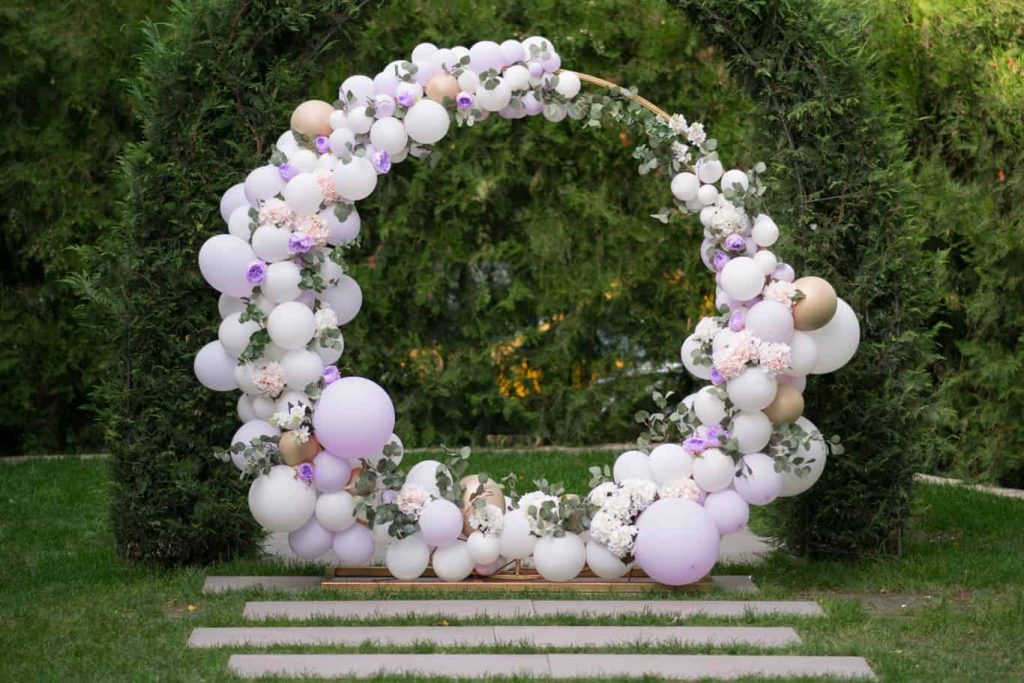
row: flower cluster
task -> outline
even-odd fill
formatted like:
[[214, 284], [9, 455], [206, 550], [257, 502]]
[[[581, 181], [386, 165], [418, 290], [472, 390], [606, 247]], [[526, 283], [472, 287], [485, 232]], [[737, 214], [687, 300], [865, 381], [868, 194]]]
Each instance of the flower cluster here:
[[273, 426], [283, 430], [296, 430], [300, 428], [306, 420], [307, 416], [306, 408], [302, 405], [293, 405], [289, 404], [289, 410], [286, 412], [275, 412], [271, 417], [268, 422]]
[[672, 480], [660, 488], [658, 494], [660, 499], [669, 498], [678, 498], [700, 503], [704, 494], [694, 481], [690, 478]]
[[332, 172], [328, 170], [321, 170], [316, 172], [315, 177], [316, 182], [323, 196], [326, 203], [335, 203], [342, 201], [342, 197], [337, 191], [335, 187]]
[[714, 370], [726, 381], [738, 376], [749, 366], [758, 366], [767, 373], [774, 375], [785, 373], [791, 363], [791, 350], [789, 345], [781, 342], [764, 342], [755, 337], [747, 329], [734, 334], [727, 343], [713, 353], [712, 360]]
[[409, 515], [418, 515], [431, 499], [430, 493], [425, 489], [413, 483], [405, 483], [398, 492], [395, 502], [400, 512]]
[[535, 535], [541, 537], [552, 535], [560, 528], [558, 516], [559, 498], [540, 491], [533, 491], [522, 496], [519, 500], [517, 508], [527, 517], [531, 531]]
[[797, 300], [799, 291], [793, 283], [781, 280], [772, 280], [763, 290], [763, 299], [773, 301], [791, 308]]
[[657, 499], [658, 489], [654, 483], [646, 480], [628, 479], [618, 484], [610, 482], [606, 482], [594, 488], [588, 496], [588, 501], [598, 508], [591, 520], [590, 527], [591, 537], [618, 557], [624, 559], [632, 555], [633, 545], [637, 531], [635, 522], [639, 515]]
[[275, 198], [271, 198], [262, 202], [258, 212], [258, 216], [261, 223], [268, 223], [281, 227], [290, 228], [295, 218], [293, 211], [289, 207], [282, 199]]
[[272, 398], [275, 398], [282, 393], [285, 385], [284, 368], [277, 362], [273, 361], [268, 363], [254, 373], [253, 378], [254, 383], [261, 393]]
[[474, 506], [473, 510], [468, 519], [469, 526], [475, 530], [479, 531], [485, 534], [498, 534], [502, 530], [504, 521], [504, 512], [497, 506], [489, 503], [479, 507]]
[[318, 339], [328, 331], [338, 327], [338, 319], [333, 309], [329, 306], [323, 305], [314, 313], [315, 325], [314, 339]]
[[327, 245], [330, 234], [326, 224], [325, 220], [318, 215], [306, 215], [297, 219], [295, 225], [295, 231], [294, 235], [303, 235], [309, 238], [311, 248], [322, 248]]

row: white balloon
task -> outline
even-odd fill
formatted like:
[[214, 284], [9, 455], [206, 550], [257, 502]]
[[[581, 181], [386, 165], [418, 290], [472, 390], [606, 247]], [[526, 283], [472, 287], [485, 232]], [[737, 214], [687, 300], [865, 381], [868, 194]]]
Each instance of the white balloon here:
[[339, 325], [344, 325], [354, 319], [360, 310], [363, 298], [361, 290], [357, 282], [348, 275], [342, 275], [334, 286], [326, 289], [319, 295], [320, 299], [332, 308], [337, 318]]
[[791, 355], [789, 374], [797, 376], [803, 376], [809, 374], [814, 369], [818, 356], [817, 344], [812, 336], [802, 331], [794, 331], [793, 337], [789, 343]]
[[408, 141], [405, 125], [399, 119], [392, 117], [384, 117], [376, 121], [371, 128], [370, 135], [371, 144], [377, 149], [384, 150], [390, 155], [397, 154], [404, 149]]
[[293, 407], [312, 408], [312, 401], [309, 396], [303, 393], [292, 390], [286, 390], [277, 398], [274, 404], [274, 408], [275, 412], [287, 413]]
[[757, 367], [748, 367], [738, 376], [728, 381], [726, 385], [729, 399], [737, 409], [748, 411], [759, 411], [768, 406], [774, 399], [777, 392], [777, 383], [776, 379]]
[[548, 581], [559, 582], [569, 581], [580, 573], [586, 564], [586, 550], [583, 542], [577, 534], [567, 533], [562, 537], [550, 536], [544, 537], [538, 540], [533, 551], [533, 563], [538, 573]]
[[698, 350], [701, 344], [693, 334], [686, 338], [680, 350], [681, 359], [684, 366], [690, 374], [699, 379], [709, 380], [711, 376], [712, 364], [700, 365], [696, 364], [693, 358], [694, 351]]
[[247, 280], [248, 266], [256, 257], [249, 243], [233, 235], [219, 234], [210, 238], [202, 245], [198, 257], [200, 270], [205, 280], [218, 291], [237, 297], [249, 297], [254, 285]]
[[285, 202], [296, 214], [309, 214], [316, 213], [323, 202], [323, 194], [315, 174], [306, 172], [298, 174], [289, 181], [282, 192]]
[[351, 202], [363, 199], [369, 196], [375, 188], [377, 183], [377, 173], [372, 163], [365, 158], [353, 156], [348, 162], [339, 164], [333, 171], [334, 176], [333, 180], [336, 191], [343, 197]]
[[301, 277], [301, 271], [299, 267], [289, 260], [272, 263], [268, 266], [265, 279], [261, 287], [262, 292], [266, 298], [275, 304], [279, 304], [295, 300], [303, 293], [300, 287]]
[[194, 371], [197, 378], [203, 386], [214, 391], [230, 391], [238, 388], [237, 382], [234, 375], [235, 359], [230, 356], [219, 341], [214, 341], [203, 346], [197, 354], [194, 361]]
[[263, 420], [269, 420], [272, 416], [276, 409], [274, 401], [265, 396], [254, 396], [252, 400], [253, 411], [256, 418]]
[[[256, 418], [247, 421], [236, 431], [231, 439], [229, 447], [233, 447], [236, 444], [241, 443], [249, 446], [253, 440], [262, 436], [275, 437], [280, 436], [280, 430], [262, 419]], [[247, 464], [244, 453], [232, 453], [231, 458], [232, 462], [237, 469], [244, 470]]]
[[294, 468], [284, 465], [278, 465], [271, 468], [269, 474], [262, 474], [254, 480], [249, 490], [248, 499], [249, 508], [255, 519], [264, 529], [273, 532], [291, 532], [304, 525], [313, 515], [317, 502], [317, 494], [312, 485], [296, 477]]
[[713, 351], [718, 351], [724, 348], [729, 344], [736, 333], [731, 330], [727, 327], [723, 327], [715, 336], [712, 342], [712, 347]]
[[439, 50], [433, 43], [425, 42], [417, 45], [413, 50], [411, 54], [411, 60], [414, 62], [428, 60]]
[[318, 354], [304, 349], [288, 351], [280, 362], [283, 368], [287, 387], [296, 391], [304, 391], [309, 384], [316, 382], [320, 379], [323, 371], [323, 362]]
[[713, 387], [706, 386], [696, 393], [693, 404], [693, 409], [696, 415], [703, 425], [720, 425], [727, 415], [725, 401], [717, 396]]
[[328, 243], [335, 246], [351, 242], [358, 237], [361, 227], [361, 219], [357, 210], [353, 206], [344, 221], [339, 220], [334, 212], [332, 205], [319, 214], [326, 224], [329, 231]]
[[745, 454], [759, 452], [767, 445], [771, 437], [773, 429], [770, 419], [761, 411], [742, 411], [734, 415], [730, 427], [730, 433], [736, 440], [740, 451]]
[[406, 482], [414, 484], [422, 488], [435, 497], [440, 497], [440, 492], [436, 483], [437, 473], [439, 468], [443, 470], [444, 466], [439, 462], [432, 460], [424, 460], [413, 466], [409, 471], [406, 478]]
[[697, 169], [699, 179], [704, 183], [715, 183], [722, 177], [723, 167], [720, 161], [716, 160], [708, 160], [699, 164]]
[[227, 222], [232, 214], [238, 207], [250, 205], [249, 201], [245, 195], [244, 183], [238, 183], [227, 190], [222, 197], [220, 204], [220, 212], [223, 220]]
[[721, 287], [729, 296], [738, 301], [747, 301], [757, 296], [761, 291], [765, 283], [765, 274], [761, 266], [750, 257], [737, 257], [730, 260], [721, 271]]
[[751, 234], [752, 238], [757, 245], [763, 247], [770, 247], [778, 240], [779, 234], [779, 229], [773, 220], [767, 214], [760, 214], [755, 218]]
[[259, 201], [266, 200], [276, 196], [283, 190], [285, 183], [277, 166], [271, 165], [266, 165], [257, 168], [248, 174], [245, 183], [245, 190], [249, 196]]
[[415, 535], [402, 539], [392, 541], [387, 547], [385, 562], [389, 572], [396, 578], [403, 580], [411, 580], [422, 575], [426, 569], [430, 559], [430, 547]]
[[733, 487], [748, 504], [761, 506], [769, 504], [778, 496], [782, 489], [783, 481], [781, 475], [775, 471], [775, 463], [774, 459], [762, 453], [752, 453], [744, 456], [736, 472], [733, 483]]
[[449, 545], [437, 548], [433, 553], [432, 562], [433, 569], [438, 577], [445, 581], [453, 582], [463, 580], [473, 572], [474, 562], [467, 547], [467, 542], [457, 541]]
[[695, 483], [703, 490], [707, 492], [716, 492], [726, 489], [732, 484], [735, 470], [735, 464], [732, 458], [716, 448], [705, 449], [699, 456], [694, 458], [693, 477]]
[[292, 350], [304, 348], [312, 338], [316, 328], [314, 313], [304, 304], [294, 301], [289, 301], [276, 306], [267, 318], [267, 330], [272, 341], [283, 349]]
[[532, 553], [537, 542], [538, 538], [531, 533], [529, 522], [524, 513], [517, 510], [512, 510], [505, 513], [501, 532], [498, 537], [500, 555], [511, 560], [523, 559]]
[[616, 483], [620, 483], [625, 480], [630, 479], [637, 479], [653, 481], [653, 476], [652, 474], [648, 455], [638, 450], [631, 450], [625, 452], [618, 456], [613, 466], [613, 478]]
[[236, 208], [228, 219], [228, 229], [230, 234], [243, 240], [248, 242], [251, 238], [251, 227], [252, 219], [249, 214], [251, 207], [247, 205]]
[[262, 224], [252, 234], [252, 244], [254, 252], [259, 258], [268, 263], [287, 260], [290, 256], [288, 247], [291, 231], [271, 224]]
[[233, 313], [240, 313], [246, 309], [246, 302], [239, 298], [226, 294], [221, 294], [218, 300], [218, 312], [222, 319]]
[[718, 199], [719, 195], [717, 188], [713, 185], [709, 184], [704, 184], [699, 189], [696, 195], [697, 200], [706, 207], [707, 206], [715, 205]]
[[586, 543], [586, 564], [598, 577], [606, 579], [616, 579], [622, 577], [630, 570], [630, 566], [626, 564], [603, 545], [591, 540]]
[[340, 345], [337, 349], [329, 347], [325, 347], [319, 344], [314, 344], [314, 350], [319, 356], [325, 366], [335, 363], [342, 355], [344, 348], [344, 341], [343, 337], [339, 335], [335, 340]]
[[765, 275], [770, 275], [774, 270], [778, 264], [778, 260], [776, 256], [773, 252], [766, 250], [760, 250], [755, 253], [752, 258], [761, 268]]
[[339, 89], [339, 99], [345, 102], [356, 102], [363, 103], [368, 98], [372, 97], [374, 93], [374, 83], [372, 79], [365, 75], [354, 75], [345, 79], [342, 83]]
[[497, 535], [493, 534], [485, 534], [479, 531], [473, 531], [466, 540], [466, 547], [474, 564], [489, 564], [497, 560], [500, 555], [500, 547]]
[[[288, 130], [280, 135], [276, 143], [277, 147], [285, 154], [291, 154], [299, 148], [299, 145], [291, 130]], [[344, 113], [337, 109], [334, 113]]]
[[674, 197], [679, 200], [684, 202], [693, 200], [697, 197], [700, 186], [700, 182], [696, 175], [690, 172], [682, 172], [673, 177], [671, 183], [671, 191]]
[[239, 395], [239, 398], [236, 407], [236, 411], [239, 418], [243, 423], [256, 419], [257, 419], [253, 407], [253, 397], [246, 394]]
[[318, 522], [326, 529], [337, 532], [347, 529], [356, 523], [356, 502], [353, 496], [345, 490], [336, 492], [320, 494], [315, 504], [315, 515]]
[[859, 345], [860, 328], [858, 319], [852, 308], [843, 299], [838, 299], [836, 312], [831, 320], [821, 328], [806, 332], [817, 344], [818, 356], [810, 374], [824, 374], [836, 371], [848, 363], [855, 354]]
[[478, 88], [476, 93], [475, 102], [478, 107], [485, 111], [495, 112], [499, 111], [507, 106], [511, 100], [512, 91], [509, 86], [503, 79], [499, 78], [497, 83], [491, 90], [484, 87]]
[[654, 481], [660, 485], [664, 485], [675, 480], [688, 478], [691, 474], [693, 469], [693, 457], [679, 445], [666, 443], [655, 447], [651, 452], [649, 458], [649, 465]]
[[735, 169], [731, 169], [722, 175], [721, 182], [722, 191], [728, 198], [736, 193], [735, 186], [739, 186], [741, 193], [747, 190], [749, 182], [747, 175], [742, 171]]
[[400, 97], [404, 95], [408, 95], [412, 97], [414, 101], [420, 100], [423, 96], [423, 88], [418, 82], [400, 82], [396, 88], [396, 97]]
[[252, 334], [258, 331], [260, 327], [255, 321], [239, 322], [241, 313], [234, 313], [225, 317], [218, 328], [218, 338], [228, 354], [236, 359], [246, 347]]
[[795, 424], [801, 427], [810, 434], [817, 434], [811, 440], [809, 448], [799, 447], [793, 458], [804, 458], [798, 467], [808, 467], [810, 471], [803, 476], [799, 476], [792, 471], [781, 473], [782, 479], [782, 489], [778, 496], [783, 497], [789, 497], [797, 495], [806, 491], [820, 479], [827, 462], [827, 449], [824, 438], [813, 423], [803, 416], [796, 420]]
[[554, 89], [566, 99], [573, 99], [579, 92], [581, 88], [581, 83], [579, 77], [574, 73], [570, 71], [563, 71], [557, 75], [558, 81]]
[[448, 131], [450, 124], [450, 116], [442, 104], [429, 99], [421, 99], [412, 106], [406, 114], [404, 121], [405, 128], [409, 137], [416, 142], [423, 144], [434, 144], [443, 138]]
[[529, 86], [529, 71], [524, 65], [517, 65], [509, 66], [505, 71], [503, 76], [510, 89], [515, 92], [526, 90]]

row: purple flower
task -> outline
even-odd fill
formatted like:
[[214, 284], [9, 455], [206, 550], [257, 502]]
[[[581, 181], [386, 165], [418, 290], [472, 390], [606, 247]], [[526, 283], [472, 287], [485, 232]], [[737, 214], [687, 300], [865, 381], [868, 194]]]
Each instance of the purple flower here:
[[726, 382], [726, 378], [716, 369], [712, 369], [710, 375], [710, 379], [713, 385], [717, 386], [722, 384]]
[[299, 479], [307, 482], [311, 482], [314, 476], [315, 470], [314, 466], [311, 463], [305, 462], [297, 466], [296, 468]]
[[725, 265], [731, 260], [729, 256], [724, 253], [720, 251], [716, 251], [712, 261], [714, 269], [719, 272], [724, 269]]
[[691, 436], [684, 440], [681, 447], [688, 453], [693, 454], [698, 454], [703, 452], [708, 446], [704, 439], [696, 436]]
[[377, 119], [389, 117], [395, 113], [396, 108], [394, 98], [388, 95], [378, 95], [374, 100], [374, 106], [375, 116]]
[[709, 442], [717, 442], [719, 445], [723, 444], [729, 439], [729, 432], [719, 425], [706, 426], [705, 432], [706, 438]]
[[459, 109], [466, 109], [472, 106], [474, 101], [474, 96], [470, 93], [466, 91], [460, 91], [456, 97], [456, 103]]
[[407, 90], [398, 94], [397, 98], [397, 103], [402, 106], [408, 108], [415, 104], [416, 99], [412, 92]]
[[738, 332], [744, 329], [745, 325], [745, 312], [742, 310], [736, 310], [730, 316], [728, 324], [730, 330], [734, 332]]
[[381, 150], [376, 150], [371, 156], [371, 160], [374, 167], [379, 173], [387, 173], [390, 169], [392, 164], [390, 155], [387, 151]]
[[258, 284], [262, 283], [265, 279], [267, 271], [267, 264], [261, 260], [253, 260], [248, 266], [246, 276], [249, 283]]
[[282, 179], [286, 181], [289, 181], [296, 176], [299, 172], [297, 168], [286, 162], [278, 166], [279, 173]]
[[338, 368], [333, 365], [328, 365], [323, 370], [322, 374], [325, 385], [328, 385], [340, 379], [340, 374]]
[[742, 236], [734, 233], [730, 235], [726, 238], [724, 243], [726, 248], [730, 251], [737, 252], [746, 249], [746, 242]]
[[290, 254], [304, 254], [310, 251], [313, 246], [313, 241], [312, 237], [304, 233], [295, 232], [290, 235], [288, 243], [288, 249]]
[[317, 150], [320, 154], [324, 154], [330, 151], [330, 147], [329, 140], [326, 136], [317, 136], [315, 140], [315, 146]]
[[381, 502], [385, 504], [389, 504], [393, 503], [397, 498], [397, 492], [393, 490], [388, 489], [381, 492]]

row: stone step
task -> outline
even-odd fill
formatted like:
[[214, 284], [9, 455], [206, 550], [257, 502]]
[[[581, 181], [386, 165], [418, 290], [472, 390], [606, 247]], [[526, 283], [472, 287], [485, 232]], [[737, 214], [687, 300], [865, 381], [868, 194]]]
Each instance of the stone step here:
[[[286, 591], [296, 591], [311, 590], [320, 586], [322, 577], [314, 576], [210, 576], [205, 579], [202, 591], [206, 593], [219, 593], [251, 589]], [[759, 591], [750, 576], [734, 575], [711, 576], [716, 591], [749, 594]]]
[[679, 646], [713, 646], [746, 645], [758, 647], [782, 647], [800, 643], [800, 638], [791, 627], [636, 626], [483, 626], [475, 627], [399, 626], [368, 627], [364, 626], [316, 627], [255, 627], [197, 628], [192, 631], [187, 645], [199, 648], [251, 646], [318, 645], [358, 646], [364, 643], [399, 646], [427, 643], [444, 646], [483, 646], [516, 645], [539, 647], [605, 647], [637, 644]]
[[686, 618], [700, 615], [714, 617], [742, 617], [749, 613], [755, 615], [824, 616], [824, 612], [817, 603], [808, 601], [628, 600], [397, 600], [382, 601], [366, 600], [335, 601], [319, 600], [315, 601], [251, 601], [246, 603], [244, 613], [245, 619], [256, 620], [272, 618], [302, 620], [314, 618], [359, 619], [422, 616], [465, 618], [482, 617], [515, 618], [559, 615], [612, 617], [623, 615], [654, 614]]
[[731, 679], [753, 676], [772, 677], [807, 676], [849, 678], [874, 678], [873, 672], [864, 658], [823, 656], [601, 654], [500, 654], [391, 654], [239, 654], [230, 656], [228, 665], [231, 672], [246, 678], [269, 676], [296, 677], [300, 676], [366, 678], [381, 674], [478, 678], [490, 676], [527, 676], [559, 678], [631, 677], [652, 676], [680, 680], [694, 680], [704, 678]]

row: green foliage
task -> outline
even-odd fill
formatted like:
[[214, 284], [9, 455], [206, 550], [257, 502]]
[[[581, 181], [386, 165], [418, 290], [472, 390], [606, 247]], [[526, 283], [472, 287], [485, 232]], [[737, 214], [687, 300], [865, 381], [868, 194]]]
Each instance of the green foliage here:
[[940, 298], [942, 254], [927, 246], [927, 229], [915, 214], [916, 188], [899, 119], [886, 94], [871, 77], [877, 55], [864, 47], [862, 18], [838, 3], [780, 0], [740, 3], [723, 0], [683, 0], [679, 3], [728, 55], [730, 71], [759, 102], [759, 138], [767, 148], [774, 178], [770, 209], [786, 230], [778, 251], [802, 273], [824, 276], [859, 315], [863, 339], [856, 358], [839, 373], [811, 379], [806, 392], [808, 416], [826, 436], [841, 433], [846, 452], [832, 455], [821, 480], [808, 492], [775, 508], [783, 539], [796, 550], [817, 554], [856, 554], [897, 548], [908, 515], [913, 472], [933, 443], [928, 426], [935, 417], [928, 400], [933, 388], [927, 365], [932, 358], [934, 334], [931, 328]]
[[0, 183], [0, 381], [0, 455], [29, 452], [60, 452], [100, 448], [101, 438], [84, 408], [89, 388], [109, 366], [112, 354], [103, 337], [83, 333], [74, 322], [72, 293], [60, 280], [82, 266], [72, 246], [89, 243], [113, 220], [116, 192], [109, 182], [119, 151], [132, 133], [131, 102], [120, 81], [130, 70], [139, 32], [122, 30], [124, 25], [133, 25], [146, 13], [163, 14], [160, 4], [146, 0], [111, 0], [98, 12], [96, 2], [45, 2], [5, 3], [0, 11], [0, 156], [4, 159]]

